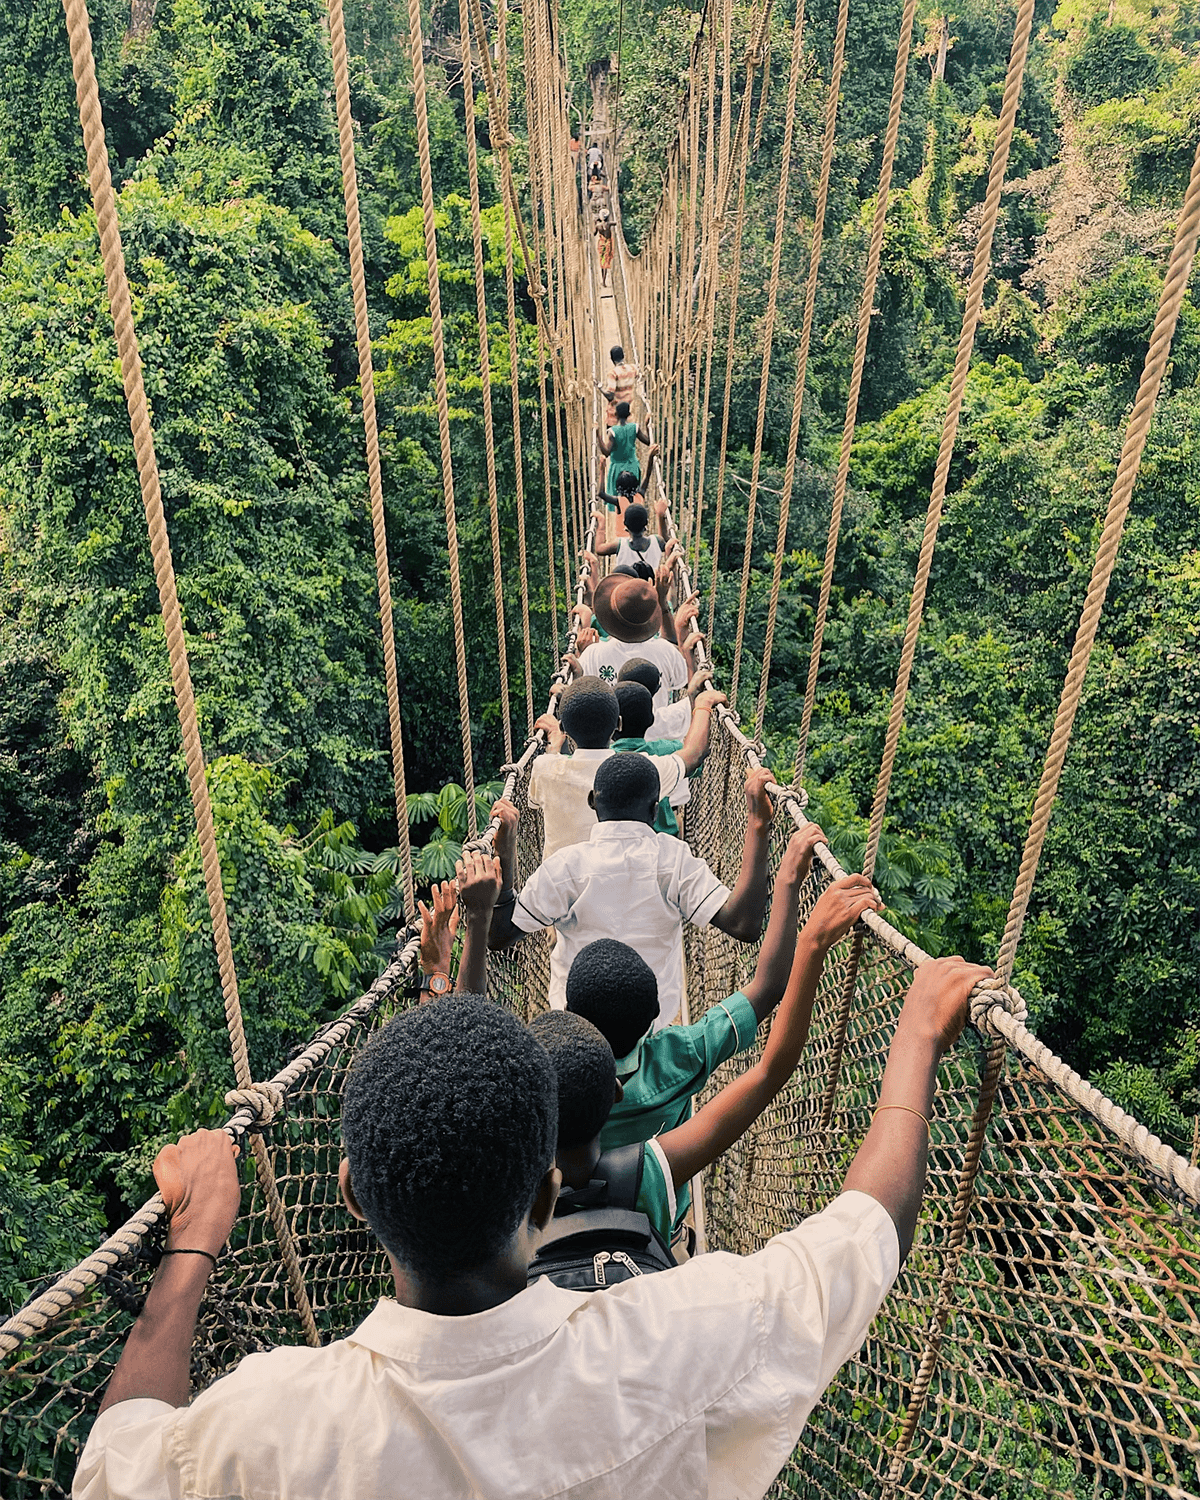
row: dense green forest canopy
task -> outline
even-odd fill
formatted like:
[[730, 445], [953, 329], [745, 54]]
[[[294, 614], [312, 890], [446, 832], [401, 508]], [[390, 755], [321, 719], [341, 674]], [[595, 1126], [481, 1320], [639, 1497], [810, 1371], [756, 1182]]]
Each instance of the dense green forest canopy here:
[[[397, 855], [324, 9], [308, 0], [106, 0], [92, 16], [111, 155], [210, 776], [255, 1076], [261, 1076], [380, 968], [396, 919]], [[87, 1248], [147, 1193], [149, 1162], [163, 1137], [219, 1117], [230, 1074], [165, 652], [89, 204], [59, 0], [0, 0], [0, 1309], [22, 1301], [31, 1284]], [[1066, 1], [1037, 11], [1037, 25], [878, 874], [892, 916], [933, 951], [993, 955], [1126, 418], [1149, 336], [1174, 214], [1200, 136], [1200, 12], [1188, 4]], [[1151, 436], [1017, 972], [1039, 1033], [1152, 1127], [1189, 1147], [1200, 1105], [1200, 312], [1187, 304]], [[847, 865], [861, 852], [1013, 28], [1004, 0], [922, 1], [808, 770], [813, 806]], [[465, 825], [404, 8], [396, 0], [354, 0], [347, 9], [406, 744], [420, 870], [444, 870]], [[828, 224], [766, 732], [772, 755], [789, 765], [799, 716], [900, 6], [852, 6]], [[427, 54], [477, 769], [482, 779], [502, 762], [456, 7], [434, 7]], [[699, 9], [625, 0], [621, 60], [623, 218], [635, 249], [660, 189]], [[731, 469], [748, 469], [782, 128], [791, 5], [773, 11], [761, 133], [751, 162], [732, 396]], [[807, 5], [807, 48], [764, 454], [764, 484], [777, 489], [787, 434], [835, 0]], [[516, 580], [515, 462], [524, 464], [533, 537], [542, 505], [531, 308], [520, 302], [524, 453], [513, 455], [498, 183], [485, 125], [479, 124], [503, 537], [509, 580]], [[617, 9], [594, 0], [562, 0], [574, 105], [585, 116], [588, 73], [612, 71]], [[736, 483], [726, 493], [715, 648], [723, 672], [736, 609], [745, 498]], [[764, 628], [775, 517], [760, 515], [750, 577], [751, 649]], [[534, 677], [544, 681], [554, 602], [540, 553], [531, 564]], [[515, 588], [509, 584], [510, 667], [517, 738], [525, 721]], [[509, 18], [520, 169], [520, 15]], [[733, 14], [738, 88], [750, 7]], [[719, 413], [725, 345], [719, 328], [712, 407]]]

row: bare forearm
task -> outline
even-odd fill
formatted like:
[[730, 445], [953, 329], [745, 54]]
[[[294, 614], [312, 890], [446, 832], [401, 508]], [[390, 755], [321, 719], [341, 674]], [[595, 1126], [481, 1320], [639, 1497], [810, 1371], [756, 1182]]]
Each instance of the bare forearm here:
[[711, 714], [707, 707], [693, 712], [686, 738], [679, 752], [689, 774], [697, 769], [709, 749]]
[[769, 876], [767, 854], [771, 826], [752, 818], [747, 825], [741, 869], [733, 891], [719, 913], [721, 930], [740, 941], [751, 942], [759, 935], [766, 903]]
[[935, 1093], [941, 1052], [939, 1044], [902, 1012], [889, 1054], [874, 1120], [845, 1178], [844, 1189], [866, 1192], [886, 1208], [896, 1225], [903, 1260], [911, 1248], [925, 1182], [928, 1141], [926, 1125]]
[[198, 1312], [212, 1265], [203, 1255], [172, 1255], [164, 1257], [137, 1322], [133, 1326], [101, 1404], [101, 1411], [122, 1401], [139, 1398], [157, 1399], [180, 1408], [190, 1400], [190, 1355]]
[[807, 932], [802, 931], [796, 943], [793, 960], [784, 995], [763, 1052], [761, 1063], [774, 1092], [781, 1088], [795, 1070], [808, 1037], [815, 1000], [827, 953]]
[[487, 956], [491, 913], [472, 914], [467, 917], [456, 985], [456, 992], [482, 996], [487, 995]]
[[660, 596], [661, 626], [661, 632], [662, 638], [678, 648], [678, 641], [673, 614], [665, 598]]
[[794, 967], [793, 961], [796, 956], [799, 895], [799, 883], [781, 870], [777, 877], [775, 893], [767, 928], [760, 950], [754, 977], [745, 992], [759, 1021], [765, 1018], [783, 996]]

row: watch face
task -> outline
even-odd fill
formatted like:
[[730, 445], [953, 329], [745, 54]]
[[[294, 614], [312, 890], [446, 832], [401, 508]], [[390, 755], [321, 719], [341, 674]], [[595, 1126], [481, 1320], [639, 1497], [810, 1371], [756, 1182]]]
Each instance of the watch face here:
[[441, 974], [435, 974], [429, 977], [428, 987], [430, 992], [438, 996], [446, 994], [450, 989], [450, 981], [448, 976]]

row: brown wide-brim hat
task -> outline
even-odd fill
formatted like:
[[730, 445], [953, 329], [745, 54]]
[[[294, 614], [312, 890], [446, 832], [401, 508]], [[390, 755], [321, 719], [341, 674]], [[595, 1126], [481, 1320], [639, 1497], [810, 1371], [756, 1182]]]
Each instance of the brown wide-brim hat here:
[[593, 612], [608, 635], [627, 643], [640, 643], [658, 635], [662, 622], [657, 593], [653, 585], [646, 581], [619, 575], [610, 575], [602, 580], [596, 588], [593, 601]]

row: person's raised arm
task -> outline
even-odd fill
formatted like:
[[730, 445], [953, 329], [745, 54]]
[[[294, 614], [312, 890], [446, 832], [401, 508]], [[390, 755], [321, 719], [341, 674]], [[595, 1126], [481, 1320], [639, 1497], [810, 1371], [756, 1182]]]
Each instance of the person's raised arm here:
[[599, 451], [604, 457], [610, 456], [613, 448], [612, 439], [601, 429], [597, 429], [597, 443]]
[[769, 878], [768, 855], [774, 809], [766, 788], [772, 777], [768, 769], [761, 767], [748, 773], [745, 784], [747, 807], [747, 821], [741, 866], [736, 884], [728, 899], [712, 919], [712, 924], [739, 942], [752, 942], [761, 934]]
[[[784, 994], [793, 965], [797, 936], [799, 890], [809, 872], [816, 843], [825, 841], [825, 835], [817, 824], [809, 822], [791, 837], [776, 875], [771, 911], [766, 932], [760, 948], [755, 974], [742, 991], [760, 1022], [773, 1010]], [[870, 883], [860, 876], [865, 892]]]
[[925, 1182], [928, 1142], [928, 1121], [937, 1085], [937, 1070], [942, 1057], [960, 1034], [968, 1016], [970, 994], [981, 980], [992, 976], [992, 970], [955, 957], [932, 960], [917, 967], [894, 1033], [872, 1124], [846, 1175], [842, 1190], [867, 1192], [887, 1210], [897, 1229], [902, 1263], [911, 1248]]
[[494, 950], [502, 948], [521, 936], [521, 932], [512, 921], [513, 908], [516, 900], [515, 873], [516, 840], [519, 815], [515, 806], [504, 798], [496, 800], [491, 809], [492, 815], [501, 821], [495, 837], [494, 848], [501, 865], [502, 886], [496, 900], [489, 927], [488, 946]]
[[678, 647], [678, 639], [675, 620], [669, 601], [669, 594], [674, 575], [674, 558], [680, 550], [678, 540], [672, 540], [667, 545], [655, 574], [655, 586], [661, 614], [661, 632], [663, 639]]
[[[654, 512], [659, 537], [664, 547], [669, 539], [668, 514], [668, 502], [664, 499], [654, 503]], [[653, 457], [658, 450], [656, 445], [651, 449], [651, 453], [647, 467], [647, 474], [643, 484], [648, 486], [653, 467]]]
[[677, 636], [676, 644], [685, 660], [690, 679], [695, 672], [693, 628], [699, 612], [699, 602], [698, 595], [694, 593], [682, 602], [674, 617], [674, 624]]
[[[454, 939], [457, 932], [460, 917], [453, 882], [432, 883], [430, 894], [430, 907], [418, 900], [418, 909], [421, 925], [419, 944], [419, 966], [423, 976], [442, 975], [446, 981], [445, 990], [449, 990], [449, 979]], [[422, 1001], [434, 997], [431, 991], [423, 990]]]
[[649, 432], [643, 425], [639, 424], [636, 433], [637, 440], [644, 444], [648, 445], [652, 442]]
[[615, 555], [619, 550], [620, 544], [619, 540], [598, 543], [596, 546], [596, 556], [608, 556]]
[[707, 1167], [743, 1134], [781, 1090], [795, 1069], [808, 1036], [814, 1002], [827, 953], [866, 910], [878, 910], [881, 904], [872, 886], [861, 876], [851, 876], [830, 886], [820, 897], [798, 940], [789, 980], [760, 1059], [681, 1126], [657, 1138], [670, 1166], [676, 1188]]
[[553, 713], [548, 712], [539, 716], [534, 725], [535, 730], [543, 730], [547, 736], [546, 754], [556, 755], [561, 754], [566, 740], [566, 734], [562, 727], [561, 722]]
[[458, 903], [463, 915], [464, 938], [456, 985], [456, 992], [483, 996], [487, 995], [487, 951], [491, 919], [504, 880], [499, 859], [476, 851], [469, 851], [457, 862], [456, 871], [459, 886]]
[[237, 1149], [222, 1130], [201, 1130], [161, 1149], [153, 1164], [154, 1176], [165, 1203], [168, 1231], [164, 1255], [143, 1308], [127, 1340], [101, 1404], [101, 1412], [122, 1401], [141, 1398], [158, 1400], [179, 1408], [190, 1401], [190, 1356], [197, 1315], [209, 1276], [238, 1216], [241, 1194], [236, 1163]]
[[[660, 453], [660, 445], [654, 442], [649, 448], [646, 460], [645, 468], [640, 481], [640, 488], [648, 503], [651, 482], [655, 467], [656, 461]], [[661, 538], [665, 541], [667, 537], [665, 522], [662, 522]], [[665, 515], [665, 502], [660, 502], [664, 507]]]
[[727, 701], [725, 693], [718, 690], [710, 689], [701, 693], [695, 701], [687, 734], [678, 753], [683, 761], [689, 775], [696, 770], [708, 751], [711, 725], [711, 715], [714, 707]]

